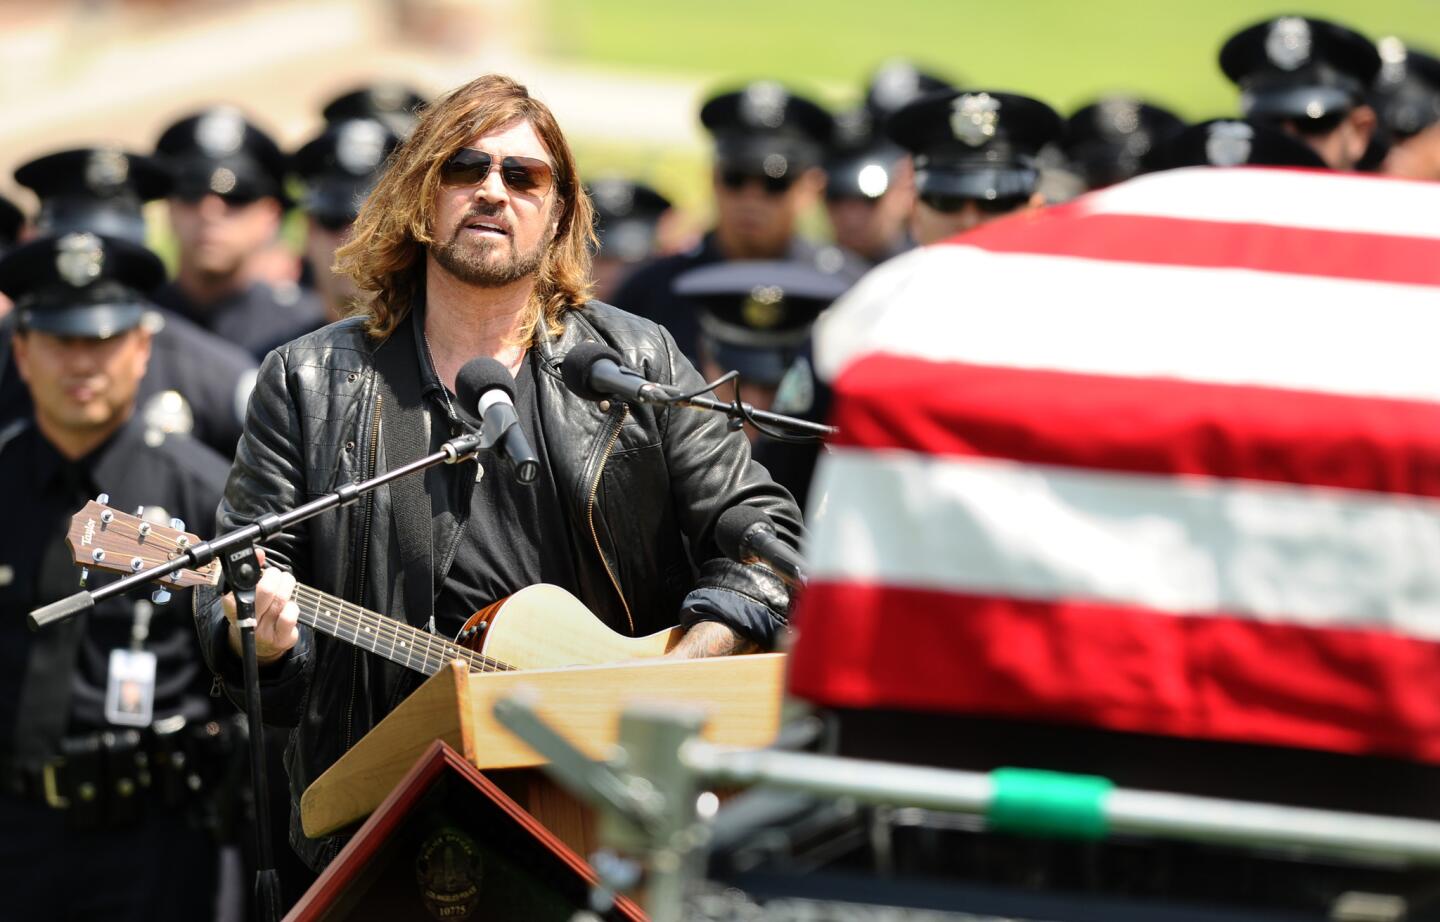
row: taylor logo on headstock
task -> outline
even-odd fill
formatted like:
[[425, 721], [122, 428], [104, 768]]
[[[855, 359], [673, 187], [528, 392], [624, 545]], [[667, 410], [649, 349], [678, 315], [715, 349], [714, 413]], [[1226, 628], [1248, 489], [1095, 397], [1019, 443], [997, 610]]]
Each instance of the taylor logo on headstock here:
[[483, 867], [479, 848], [473, 839], [454, 827], [442, 827], [421, 844], [415, 863], [416, 877], [423, 905], [433, 918], [443, 920], [468, 919], [478, 906], [480, 899]]
[[[124, 513], [92, 499], [73, 516], [66, 538], [75, 563], [83, 567], [127, 574], [147, 569], [179, 557], [190, 547], [200, 543], [199, 537], [182, 531], [183, 523], [169, 517], [161, 507], [153, 506], [138, 515]], [[212, 561], [202, 568], [184, 569], [157, 580], [169, 588], [186, 588], [203, 585], [213, 586], [218, 583], [219, 563]]]

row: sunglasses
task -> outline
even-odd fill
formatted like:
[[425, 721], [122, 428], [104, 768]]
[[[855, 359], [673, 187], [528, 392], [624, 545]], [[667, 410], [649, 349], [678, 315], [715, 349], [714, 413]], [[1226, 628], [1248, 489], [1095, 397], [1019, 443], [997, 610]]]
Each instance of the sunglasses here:
[[794, 178], [789, 174], [779, 177], [775, 177], [727, 168], [719, 171], [719, 178], [722, 185], [726, 188], [733, 191], [740, 191], [752, 182], [759, 183], [768, 195], [778, 195], [788, 191], [794, 182]]
[[233, 207], [243, 207], [253, 204], [266, 196], [249, 192], [216, 193], [207, 189], [183, 189], [176, 192], [174, 197], [185, 203], [192, 205], [198, 204], [210, 195], [215, 195], [224, 201], [226, 205]]
[[[500, 176], [505, 186], [513, 192], [543, 196], [555, 185], [554, 169], [546, 161], [518, 156], [508, 156], [499, 161]], [[440, 173], [441, 183], [450, 186], [479, 185], [486, 180], [496, 160], [489, 152], [464, 147], [442, 165]]]
[[964, 210], [966, 206], [973, 203], [982, 214], [994, 216], [1003, 215], [1023, 207], [1029, 200], [1029, 195], [1005, 196], [989, 198], [933, 194], [922, 194], [919, 199], [935, 211], [947, 214], [953, 214]]

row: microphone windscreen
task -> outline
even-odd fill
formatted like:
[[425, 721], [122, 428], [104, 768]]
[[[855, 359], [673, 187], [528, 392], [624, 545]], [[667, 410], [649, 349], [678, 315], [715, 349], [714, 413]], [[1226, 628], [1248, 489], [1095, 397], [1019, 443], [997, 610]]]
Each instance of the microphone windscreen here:
[[739, 561], [750, 555], [745, 553], [742, 547], [744, 536], [756, 524], [770, 525], [770, 518], [763, 511], [753, 506], [742, 504], [730, 507], [720, 517], [715, 528], [715, 540], [722, 553], [731, 560]]
[[609, 395], [595, 390], [589, 385], [590, 371], [596, 362], [607, 359], [618, 365], [622, 364], [620, 354], [605, 344], [594, 341], [585, 341], [572, 348], [563, 360], [561, 367], [562, 380], [571, 392], [587, 400], [598, 401], [606, 399]]
[[467, 362], [459, 371], [456, 381], [456, 396], [464, 412], [471, 418], [476, 416], [481, 395], [493, 389], [503, 390], [514, 401], [514, 379], [502, 363], [492, 357], [477, 357]]

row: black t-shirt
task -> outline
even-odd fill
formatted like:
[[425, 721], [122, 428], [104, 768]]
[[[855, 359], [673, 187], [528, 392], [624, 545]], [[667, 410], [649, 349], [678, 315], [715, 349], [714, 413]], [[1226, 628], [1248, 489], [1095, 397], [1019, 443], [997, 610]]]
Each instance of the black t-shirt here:
[[[215, 452], [185, 437], [147, 438], [143, 426], [133, 420], [87, 457], [72, 462], [60, 455], [28, 420], [0, 446], [0, 483], [5, 484], [8, 524], [0, 533], [0, 753], [41, 752], [54, 740], [16, 737], [18, 711], [29, 672], [60, 678], [61, 685], [45, 684], [67, 703], [67, 713], [42, 722], [58, 731], [86, 732], [106, 726], [103, 709], [111, 649], [129, 648], [136, 599], [148, 599], [148, 590], [104, 601], [91, 612], [32, 633], [24, 621], [28, 611], [77, 591], [80, 572], [64, 542], [71, 516], [101, 491], [110, 494], [110, 504], [126, 514], [146, 505], [151, 517], [167, 524], [171, 516], [184, 519], [188, 531], [209, 537], [228, 466]], [[208, 715], [208, 683], [190, 610], [189, 592], [176, 592], [168, 604], [155, 606], [145, 648], [157, 655], [154, 718], [178, 714], [197, 719]], [[92, 570], [91, 589], [117, 577]]]
[[[508, 461], [496, 451], [481, 453], [478, 467], [467, 464], [455, 469], [462, 475], [452, 478], [454, 508], [467, 510], [435, 607], [436, 629], [441, 635], [453, 637], [473, 613], [529, 585], [544, 582], [572, 588], [577, 581], [570, 531], [553, 474], [541, 421], [536, 376], [544, 373], [528, 351], [516, 375], [515, 404], [520, 426], [540, 462], [540, 475], [528, 486], [518, 482]], [[455, 401], [455, 397], [432, 386], [433, 399]], [[437, 532], [437, 553], [443, 553]]]

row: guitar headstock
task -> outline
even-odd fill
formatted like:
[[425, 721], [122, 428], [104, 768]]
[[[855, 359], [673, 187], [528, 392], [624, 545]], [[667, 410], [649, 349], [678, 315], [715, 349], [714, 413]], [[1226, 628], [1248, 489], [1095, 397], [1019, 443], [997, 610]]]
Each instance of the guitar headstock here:
[[[76, 565], [124, 574], [131, 574], [169, 561], [182, 554], [189, 547], [202, 542], [197, 536], [114, 509], [96, 500], [90, 500], [72, 519], [66, 539]], [[218, 584], [220, 570], [218, 561], [212, 561], [202, 568], [180, 570], [157, 581], [176, 589]]]

